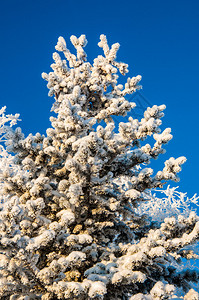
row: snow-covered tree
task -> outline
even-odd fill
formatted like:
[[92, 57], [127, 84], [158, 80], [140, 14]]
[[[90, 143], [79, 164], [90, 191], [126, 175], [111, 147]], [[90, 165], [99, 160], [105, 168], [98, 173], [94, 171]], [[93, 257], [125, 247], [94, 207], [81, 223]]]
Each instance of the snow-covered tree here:
[[[178, 181], [177, 174], [185, 161], [185, 157], [171, 158], [166, 161], [163, 169], [154, 174], [152, 169], [145, 166], [164, 152], [162, 146], [172, 139], [170, 127], [161, 132], [160, 127], [165, 105], [148, 107], [141, 121], [130, 117], [127, 123], [120, 122], [118, 130], [114, 128], [113, 116], [125, 116], [135, 105], [127, 100], [125, 96], [138, 90], [141, 76], [128, 78], [124, 87], [118, 83], [118, 71], [124, 76], [128, 71], [128, 65], [115, 60], [119, 46], [118, 42], [109, 48], [106, 37], [101, 34], [99, 44], [105, 55], [100, 55], [90, 64], [83, 49], [87, 42], [83, 34], [79, 38], [71, 35], [71, 41], [77, 52], [76, 56], [68, 50], [64, 39], [60, 37], [56, 46], [56, 50], [63, 53], [65, 60], [57, 52], [53, 54], [52, 72], [41, 74], [48, 83], [49, 95], [56, 99], [51, 110], [55, 113], [50, 119], [52, 126], [46, 130], [46, 135], [39, 134], [24, 136], [20, 128], [12, 129], [19, 116], [5, 115], [5, 107], [0, 111], [1, 155], [0, 166], [0, 299], [40, 299], [44, 300], [69, 299], [139, 300], [150, 299], [199, 299], [193, 283], [199, 280], [199, 271], [185, 267], [185, 262], [197, 258], [193, 246], [199, 238], [199, 217], [192, 211], [189, 216], [177, 215], [169, 215], [161, 222], [155, 221], [147, 210], [139, 209], [139, 205], [149, 200], [149, 191], [160, 188], [169, 180]], [[154, 136], [154, 145], [144, 142], [149, 136]]]

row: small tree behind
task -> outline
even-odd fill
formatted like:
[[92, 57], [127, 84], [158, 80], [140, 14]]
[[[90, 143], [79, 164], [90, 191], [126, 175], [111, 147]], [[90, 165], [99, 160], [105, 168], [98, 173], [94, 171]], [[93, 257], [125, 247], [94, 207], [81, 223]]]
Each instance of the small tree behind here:
[[[120, 122], [118, 131], [114, 130], [114, 122], [111, 116], [124, 116], [135, 106], [124, 97], [140, 88], [139, 83], [141, 76], [128, 78], [124, 87], [118, 83], [118, 70], [123, 76], [128, 72], [127, 65], [116, 61], [116, 54], [119, 47], [118, 42], [109, 48], [105, 35], [101, 35], [99, 45], [104, 50], [104, 56], [98, 55], [92, 66], [86, 59], [86, 54], [83, 49], [87, 42], [85, 36], [78, 37], [72, 36], [71, 41], [77, 52], [76, 56], [69, 51], [63, 38], [59, 38], [56, 50], [64, 53], [65, 60], [57, 53], [52, 54], [55, 62], [51, 65], [53, 72], [41, 74], [48, 81], [49, 95], [56, 99], [51, 110], [57, 115], [50, 118], [52, 127], [47, 129], [46, 136], [40, 134], [24, 136], [20, 128], [11, 129], [19, 116], [5, 115], [5, 109], [1, 110], [1, 132], [6, 148], [1, 147], [0, 191], [1, 199], [0, 224], [0, 299], [85, 299], [129, 299], [133, 300], [144, 299], [170, 299], [177, 295], [185, 299], [198, 299], [198, 293], [192, 289], [192, 283], [197, 282], [199, 275], [195, 270], [181, 268], [181, 263], [196, 256], [192, 248], [186, 248], [199, 238], [199, 219], [194, 212], [187, 217], [180, 216], [167, 218], [161, 223], [151, 221], [150, 216], [139, 214], [137, 208], [146, 198], [144, 193], [155, 188], [161, 188], [166, 181], [171, 180], [178, 181], [177, 175], [186, 158], [171, 158], [165, 162], [165, 168], [153, 175], [153, 170], [145, 166], [164, 152], [162, 146], [172, 139], [170, 127], [161, 132], [160, 127], [165, 105], [149, 107], [140, 121], [131, 117], [127, 123]], [[153, 135], [155, 145], [141, 142]]]

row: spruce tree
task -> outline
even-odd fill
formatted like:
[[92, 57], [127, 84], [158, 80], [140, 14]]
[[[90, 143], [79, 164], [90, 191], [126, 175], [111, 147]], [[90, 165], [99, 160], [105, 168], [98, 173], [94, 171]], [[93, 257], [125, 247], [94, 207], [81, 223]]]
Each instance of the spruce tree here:
[[[147, 167], [153, 159], [157, 159], [165, 150], [161, 147], [172, 138], [170, 127], [162, 131], [160, 127], [165, 105], [154, 106], [146, 110], [141, 121], [130, 116], [127, 122], [120, 122], [117, 129], [113, 116], [120, 116], [120, 120], [136, 106], [125, 97], [139, 89], [140, 76], [129, 78], [124, 86], [118, 83], [119, 72], [124, 76], [128, 71], [128, 64], [115, 61], [119, 46], [118, 42], [109, 48], [105, 35], [101, 35], [99, 45], [105, 54], [97, 56], [92, 64], [87, 61], [84, 49], [87, 42], [85, 35], [79, 37], [71, 36], [71, 41], [77, 52], [75, 56], [68, 50], [64, 38], [59, 38], [53, 58], [52, 70], [49, 74], [43, 73], [42, 77], [48, 82], [49, 96], [54, 96], [53, 114], [50, 118], [52, 127], [46, 130], [46, 135], [36, 134], [25, 137], [20, 128], [13, 128], [20, 115], [5, 115], [5, 106], [0, 112], [1, 153], [0, 170], [0, 299], [23, 300], [34, 299], [51, 300], [62, 299], [146, 300], [157, 299], [199, 299], [198, 293], [193, 288], [199, 277], [198, 271], [190, 268], [185, 268], [187, 261], [197, 257], [193, 246], [199, 238], [199, 218], [193, 211], [188, 215], [169, 216], [160, 222], [153, 220], [150, 214], [139, 212], [139, 206], [148, 200], [147, 196], [152, 189], [161, 188], [169, 180], [178, 181], [177, 175], [186, 159], [182, 157], [166, 160], [163, 169], [154, 174], [152, 168]], [[153, 136], [153, 143], [147, 140], [148, 136]], [[57, 52], [62, 52], [62, 58]]]

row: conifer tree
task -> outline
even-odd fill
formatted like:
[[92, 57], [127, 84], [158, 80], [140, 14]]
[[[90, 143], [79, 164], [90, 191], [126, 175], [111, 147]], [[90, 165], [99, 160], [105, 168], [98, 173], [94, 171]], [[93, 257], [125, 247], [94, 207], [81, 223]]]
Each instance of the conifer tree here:
[[[101, 34], [99, 44], [104, 54], [97, 57], [91, 65], [87, 60], [84, 48], [87, 42], [84, 34], [79, 37], [71, 36], [71, 41], [77, 52], [75, 56], [69, 51], [63, 38], [59, 38], [53, 58], [52, 70], [49, 74], [43, 73], [42, 77], [48, 82], [49, 96], [54, 96], [55, 101], [52, 107], [54, 114], [50, 119], [52, 127], [46, 130], [46, 135], [36, 134], [25, 137], [20, 128], [13, 128], [20, 115], [5, 115], [5, 106], [0, 112], [1, 153], [0, 170], [0, 299], [22, 300], [35, 299], [49, 300], [64, 299], [144, 300], [159, 299], [199, 299], [197, 291], [193, 288], [199, 277], [198, 271], [184, 266], [186, 261], [196, 258], [193, 246], [199, 238], [199, 218], [193, 211], [188, 215], [169, 216], [160, 222], [154, 221], [149, 214], [139, 213], [139, 205], [148, 199], [146, 194], [156, 188], [162, 188], [164, 183], [170, 180], [178, 181], [178, 173], [186, 159], [182, 157], [167, 160], [163, 169], [155, 173], [147, 165], [165, 151], [162, 146], [172, 139], [170, 127], [161, 132], [160, 127], [165, 105], [154, 106], [146, 110], [141, 121], [130, 116], [127, 123], [120, 121], [118, 131], [115, 127], [113, 116], [123, 117], [134, 108], [135, 104], [128, 101], [126, 95], [134, 93], [138, 89], [141, 76], [128, 78], [125, 87], [118, 83], [118, 71], [124, 76], [128, 71], [128, 64], [115, 61], [119, 46], [118, 42], [109, 48], [106, 37]], [[151, 146], [146, 139], [152, 135], [155, 142]], [[63, 58], [57, 52], [62, 52]]]

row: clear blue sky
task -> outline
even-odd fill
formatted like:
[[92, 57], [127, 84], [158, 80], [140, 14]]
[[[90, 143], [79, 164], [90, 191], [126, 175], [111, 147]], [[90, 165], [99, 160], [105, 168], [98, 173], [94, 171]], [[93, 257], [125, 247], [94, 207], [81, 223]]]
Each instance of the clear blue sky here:
[[97, 45], [101, 33], [106, 34], [110, 43], [119, 42], [121, 46], [118, 56], [118, 60], [123, 61], [129, 64], [129, 75], [133, 76], [138, 74], [142, 75], [143, 95], [153, 104], [166, 104], [167, 108], [162, 128], [171, 127], [174, 138], [166, 148], [168, 152], [157, 162], [162, 169], [163, 160], [171, 156], [177, 157], [182, 155], [186, 156], [188, 160], [181, 173], [180, 189], [190, 196], [195, 193], [199, 193], [198, 177], [199, 161], [199, 143], [198, 139], [199, 101], [198, 83], [199, 79], [199, 4], [197, 0], [178, 1], [142, 0], [144, 1], [125, 0], [121, 1], [105, 0], [98, 1], [82, 0], [71, 1], [65, 0], [0, 0], [0, 19], [1, 39], [0, 56], [1, 60], [0, 83], [0, 106], [6, 105], [9, 113], [20, 113], [22, 120], [19, 124], [26, 134], [39, 132], [44, 133], [49, 124], [49, 113], [53, 98], [48, 98], [46, 84], [41, 77], [42, 71], [49, 72], [52, 61], [52, 55], [57, 39], [60, 35], [64, 36], [68, 44], [70, 35], [86, 34], [89, 42], [86, 49], [90, 62], [101, 50]]

